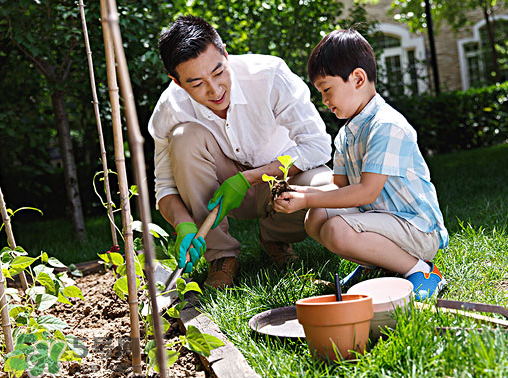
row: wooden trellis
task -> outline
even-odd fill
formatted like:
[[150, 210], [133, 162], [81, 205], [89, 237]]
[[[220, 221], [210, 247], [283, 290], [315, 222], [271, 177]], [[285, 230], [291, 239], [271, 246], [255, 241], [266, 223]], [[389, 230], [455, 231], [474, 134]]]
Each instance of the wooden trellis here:
[[[143, 146], [144, 141], [140, 133], [132, 89], [119, 26], [117, 9], [115, 0], [100, 0], [101, 18], [106, 56], [108, 86], [111, 103], [115, 152], [115, 159], [119, 181], [122, 213], [123, 232], [125, 239], [125, 256], [128, 280], [129, 304], [131, 323], [131, 343], [133, 359], [132, 364], [135, 373], [141, 373], [141, 363], [139, 347], [139, 325], [134, 253], [133, 246], [129, 197], [129, 190], [126, 173], [117, 78], [117, 72], [120, 83], [120, 88], [124, 102], [124, 108], [129, 140], [134, 162], [134, 174], [139, 193], [138, 202], [142, 224], [145, 259], [145, 270], [152, 309], [154, 331], [157, 350], [157, 357], [161, 378], [167, 378], [166, 362], [163, 338], [163, 331], [158, 310], [154, 277], [154, 249], [152, 235], [149, 229], [151, 219], [148, 189], [147, 187]], [[80, 0], [81, 11], [83, 12], [82, 0]], [[98, 114], [98, 105], [96, 105], [96, 114]], [[89, 52], [89, 62], [92, 57]], [[103, 155], [103, 162], [107, 159]]]
[[[134, 373], [138, 374], [142, 372], [141, 363], [139, 318], [133, 240], [133, 234], [131, 224], [131, 213], [129, 197], [129, 188], [125, 165], [122, 130], [119, 108], [118, 90], [114, 65], [110, 65], [111, 59], [114, 63], [114, 53], [109, 41], [109, 27], [103, 23], [103, 33], [105, 42], [106, 54], [109, 59], [107, 64], [108, 74], [108, 84], [113, 113], [112, 120], [113, 120], [115, 159], [118, 175], [120, 194], [120, 202], [122, 217], [126, 270], [128, 286], [128, 299], [131, 328], [131, 342], [132, 364]], [[90, 48], [83, 1], [79, 0], [79, 5], [87, 54], [94, 108], [97, 124], [102, 160], [107, 200], [107, 206], [113, 240], [113, 244], [117, 246], [116, 231], [114, 221], [108, 175], [107, 159], [97, 98], [91, 49]]]

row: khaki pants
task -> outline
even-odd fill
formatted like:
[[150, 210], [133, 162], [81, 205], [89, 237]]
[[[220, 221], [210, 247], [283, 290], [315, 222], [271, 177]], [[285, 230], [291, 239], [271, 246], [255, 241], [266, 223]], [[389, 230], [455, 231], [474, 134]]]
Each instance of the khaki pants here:
[[434, 231], [427, 233], [421, 231], [407, 221], [387, 212], [362, 212], [356, 208], [332, 209], [326, 209], [328, 218], [336, 216], [340, 216], [357, 232], [372, 232], [377, 233], [389, 239], [409, 254], [421, 260], [432, 260], [438, 251], [440, 243], [440, 239], [438, 231]]
[[[238, 163], [225, 156], [212, 134], [205, 128], [197, 124], [187, 123], [176, 127], [173, 131], [170, 139], [169, 152], [175, 181], [180, 195], [191, 215], [199, 227], [208, 214], [207, 205], [217, 188], [228, 178], [238, 173], [252, 168]], [[227, 216], [238, 219], [246, 219], [259, 218], [260, 234], [264, 241], [281, 241], [290, 243], [304, 240], [307, 236], [304, 229], [304, 220], [306, 209], [291, 214], [275, 213], [269, 202], [269, 187], [267, 183], [262, 183], [249, 189], [240, 207], [230, 212]], [[238, 257], [240, 250], [240, 243], [229, 234], [229, 226], [226, 216], [217, 228], [209, 232], [206, 238], [207, 250], [204, 256], [208, 262], [224, 257]], [[311, 186], [319, 186], [331, 183], [333, 175], [331, 170], [324, 165], [314, 169], [297, 174], [289, 180], [289, 184]]]

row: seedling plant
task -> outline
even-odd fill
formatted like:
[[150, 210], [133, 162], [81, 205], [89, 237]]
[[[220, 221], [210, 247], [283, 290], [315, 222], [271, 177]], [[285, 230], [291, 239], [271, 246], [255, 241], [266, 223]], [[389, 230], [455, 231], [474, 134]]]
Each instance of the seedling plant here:
[[66, 271], [57, 273], [54, 268], [67, 268], [59, 260], [43, 252], [37, 257], [30, 257], [22, 247], [18, 246], [13, 250], [9, 247], [4, 247], [0, 253], [2, 264], [2, 270], [5, 277], [12, 280], [15, 275], [24, 272], [30, 278], [31, 284], [25, 292], [21, 293], [15, 288], [7, 288], [6, 293], [10, 319], [14, 329], [12, 334], [14, 342], [14, 351], [5, 355], [4, 370], [11, 377], [21, 377], [24, 372], [28, 372], [33, 376], [41, 375], [47, 365], [48, 372], [54, 374], [59, 372], [59, 361], [75, 361], [80, 362], [82, 357], [88, 353], [87, 349], [75, 336], [64, 332], [69, 326], [62, 320], [52, 315], [43, 315], [58, 302], [71, 305], [70, 298], [84, 299], [81, 289], [75, 286], [75, 282]]
[[282, 180], [277, 179], [277, 177], [266, 175], [268, 174], [263, 174], [262, 179], [263, 181], [268, 183], [270, 188], [271, 198], [272, 203], [275, 198], [285, 192], [290, 191], [295, 191], [291, 189], [288, 183], [288, 177], [289, 171], [295, 162], [297, 158], [293, 158], [289, 155], [284, 155], [277, 158], [281, 165], [279, 168], [283, 173], [283, 177]]

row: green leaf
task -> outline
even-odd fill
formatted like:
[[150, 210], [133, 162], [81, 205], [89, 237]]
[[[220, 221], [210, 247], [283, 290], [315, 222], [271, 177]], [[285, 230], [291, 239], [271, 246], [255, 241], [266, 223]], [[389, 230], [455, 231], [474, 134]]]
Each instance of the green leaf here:
[[136, 257], [135, 260], [135, 273], [139, 276], [144, 278], [145, 277], [144, 273], [143, 268], [138, 259]]
[[[165, 239], [170, 235], [162, 228], [156, 224], [152, 223], [149, 223], [149, 229], [153, 236], [157, 238], [163, 237]], [[132, 223], [132, 229], [135, 231], [139, 232], [143, 232], [142, 226], [142, 222], [140, 221], [135, 221], [133, 222]]]
[[190, 282], [186, 284], [185, 289], [180, 293], [184, 294], [188, 292], [189, 291], [196, 291], [202, 294], [203, 294], [199, 286], [196, 282]]
[[51, 257], [48, 259], [48, 263], [50, 266], [62, 268], [66, 268], [67, 266], [59, 261], [59, 260], [53, 257]]
[[210, 347], [208, 343], [202, 334], [196, 326], [189, 325], [185, 338], [187, 343], [187, 348], [208, 358], [210, 354]]
[[63, 293], [59, 291], [58, 294], [58, 300], [59, 302], [71, 305], [73, 304], [62, 294]]
[[124, 260], [123, 256], [120, 253], [114, 252], [110, 253], [109, 254], [109, 255], [113, 264], [119, 266], [123, 264], [124, 264]]
[[133, 242], [133, 247], [134, 251], [138, 251], [143, 250], [143, 243], [141, 238], [135, 238]]
[[112, 261], [110, 257], [110, 254], [108, 253], [101, 254], [97, 253], [97, 256], [105, 262], [107, 263], [111, 263]]
[[183, 293], [186, 288], [186, 283], [184, 279], [180, 278], [178, 278], [176, 284], [176, 288], [179, 293]]
[[113, 288], [114, 288], [115, 293], [123, 300], [125, 300], [125, 294], [128, 294], [128, 284], [127, 277], [123, 276], [116, 281]]
[[42, 252], [41, 255], [41, 260], [43, 263], [47, 263], [48, 261], [48, 254], [46, 252]]
[[38, 325], [42, 326], [49, 331], [60, 330], [62, 330], [69, 327], [67, 323], [53, 316], [49, 315], [46, 315], [36, 318], [36, 321]]
[[9, 307], [9, 316], [14, 319], [21, 313], [23, 313], [27, 309], [25, 306], [21, 305], [14, 305], [16, 306]]
[[24, 355], [19, 355], [21, 356], [15, 356], [10, 358], [6, 360], [4, 368], [4, 371], [13, 373], [16, 377], [20, 377], [23, 373], [29, 366], [26, 360]]
[[116, 268], [116, 272], [121, 276], [127, 275], [126, 274], [126, 264], [123, 264], [121, 265]]
[[52, 293], [54, 293], [56, 289], [55, 284], [52, 278], [46, 273], [41, 273], [36, 277], [36, 281], [42, 284], [46, 289]]
[[10, 273], [8, 269], [4, 268], [2, 268], [2, 272], [4, 276], [4, 277], [8, 278], [13, 279], [13, 278]]
[[176, 259], [172, 258], [171, 259], [163, 260], [159, 260], [159, 262], [165, 269], [170, 271], [174, 271], [177, 267]]
[[180, 314], [178, 310], [176, 308], [172, 307], [166, 311], [166, 313], [169, 317], [176, 318], [180, 318]]
[[26, 256], [17, 256], [12, 261], [10, 265], [9, 272], [12, 276], [17, 274], [23, 271], [37, 260], [39, 258], [34, 258]]
[[168, 367], [175, 363], [178, 360], [179, 354], [177, 351], [173, 350], [166, 350], [167, 365]]
[[79, 298], [83, 300], [84, 300], [84, 298], [81, 289], [76, 286], [68, 286], [63, 289], [63, 294], [67, 297]]
[[76, 337], [72, 335], [65, 335], [65, 340], [67, 341], [67, 345], [69, 349], [75, 353], [77, 357], [82, 358], [86, 357], [88, 355], [89, 351], [87, 347], [81, 342], [81, 340]]
[[263, 174], [262, 176], [262, 180], [265, 182], [272, 182], [276, 180], [277, 179], [273, 176], [270, 176], [266, 174]]
[[154, 348], [156, 348], [156, 344], [155, 340], [151, 340], [149, 341], [148, 341], [144, 349], [145, 354], [150, 353], [148, 352]]
[[38, 294], [35, 299], [37, 306], [38, 310], [43, 311], [44, 311], [50, 308], [58, 301], [58, 297], [53, 295], [47, 294]]
[[208, 344], [210, 348], [210, 350], [215, 349], [217, 348], [225, 345], [223, 341], [216, 337], [208, 334], [202, 333], [203, 336]]

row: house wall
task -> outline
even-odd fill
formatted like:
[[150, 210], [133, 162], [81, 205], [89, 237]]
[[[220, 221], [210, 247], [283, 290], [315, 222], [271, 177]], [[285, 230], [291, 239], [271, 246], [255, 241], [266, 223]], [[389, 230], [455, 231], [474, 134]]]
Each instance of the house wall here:
[[[473, 30], [472, 26], [466, 27], [458, 32], [453, 31], [448, 24], [442, 23], [438, 30], [434, 29], [434, 35], [441, 90], [448, 91], [467, 89], [463, 87], [463, 81], [460, 64], [458, 40], [473, 37]], [[409, 30], [405, 24], [396, 21], [389, 13], [391, 6], [391, 0], [380, 0], [375, 4], [365, 4], [364, 6], [370, 18], [382, 23], [391, 23], [402, 27]], [[432, 72], [428, 34], [426, 33], [413, 33], [414, 36], [423, 36], [426, 46], [427, 66], [429, 81], [433, 86]], [[472, 25], [483, 20], [484, 16], [480, 9], [469, 13], [468, 18]], [[496, 16], [503, 15], [508, 16], [508, 9], [503, 8], [496, 11]], [[353, 0], [343, 0], [346, 11], [353, 4]]]

